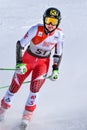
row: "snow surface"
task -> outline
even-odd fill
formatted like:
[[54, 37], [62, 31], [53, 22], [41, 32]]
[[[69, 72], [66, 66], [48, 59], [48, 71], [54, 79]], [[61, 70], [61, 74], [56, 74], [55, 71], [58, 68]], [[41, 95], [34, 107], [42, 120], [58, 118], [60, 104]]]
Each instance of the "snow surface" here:
[[[39, 0], [0, 0], [0, 62], [0, 68], [4, 67], [5, 68], [15, 68], [15, 53], [16, 41], [23, 37], [23, 36], [32, 25], [42, 22], [42, 17], [43, 13], [47, 8], [52, 6], [60, 9], [62, 13], [62, 21], [60, 26], [65, 34], [65, 38], [63, 56], [62, 62], [60, 66], [60, 77], [58, 81], [54, 82], [47, 80], [44, 85], [41, 89], [39, 96], [38, 105], [33, 117], [31, 123], [29, 127], [30, 130], [87, 130], [87, 101], [86, 103], [87, 97], [87, 42], [86, 44], [87, 38], [87, 0], [52, 0], [54, 1], [46, 0], [47, 1]], [[0, 130], [17, 130], [16, 126], [20, 122], [25, 103], [28, 95], [29, 85], [30, 84], [26, 84], [21, 87], [20, 91], [16, 95], [12, 107], [8, 111], [6, 117], [6, 121], [0, 124]], [[0, 71], [0, 86], [9, 85], [11, 81], [13, 75], [13, 71]], [[0, 101], [5, 93], [7, 88], [3, 89], [0, 89]], [[50, 67], [49, 74], [52, 72]], [[30, 80], [30, 77], [27, 78]]]

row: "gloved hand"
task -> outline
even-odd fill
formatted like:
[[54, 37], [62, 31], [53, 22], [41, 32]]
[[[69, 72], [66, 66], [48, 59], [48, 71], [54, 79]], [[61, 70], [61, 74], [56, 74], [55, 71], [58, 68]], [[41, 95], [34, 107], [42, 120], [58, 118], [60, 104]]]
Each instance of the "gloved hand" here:
[[26, 73], [27, 71], [27, 69], [26, 64], [22, 63], [20, 63], [16, 65], [16, 72], [17, 74], [21, 74], [21, 75]]
[[59, 71], [57, 70], [53, 70], [51, 77], [50, 75], [50, 80], [54, 81], [58, 79]]

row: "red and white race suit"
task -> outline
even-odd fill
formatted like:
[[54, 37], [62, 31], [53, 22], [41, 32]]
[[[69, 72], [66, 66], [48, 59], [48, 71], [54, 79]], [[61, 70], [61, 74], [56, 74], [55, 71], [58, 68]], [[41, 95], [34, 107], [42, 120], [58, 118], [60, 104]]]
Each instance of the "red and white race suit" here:
[[[26, 103], [25, 108], [27, 110], [33, 111], [35, 109], [36, 105], [36, 101], [38, 93], [40, 89], [45, 81], [45, 78], [48, 72], [50, 60], [50, 55], [52, 50], [55, 49], [54, 54], [61, 56], [63, 52], [63, 40], [64, 40], [62, 31], [60, 30], [62, 29], [57, 28], [53, 33], [45, 34], [44, 30], [44, 26], [40, 24], [39, 24], [30, 28], [23, 38], [20, 41], [21, 46], [25, 49], [24, 50], [22, 58], [22, 62], [26, 64], [27, 66], [27, 71], [26, 73], [22, 75], [18, 74], [15, 72], [9, 89], [4, 98], [2, 101], [2, 105], [3, 104], [6, 106], [7, 103], [7, 107], [11, 105], [11, 102], [12, 98], [17, 91], [18, 91], [20, 87], [23, 82], [32, 71], [32, 76], [30, 86], [30, 91], [28, 99]], [[7, 98], [10, 98], [10, 101], [8, 102]], [[54, 60], [55, 62], [55, 59]]]

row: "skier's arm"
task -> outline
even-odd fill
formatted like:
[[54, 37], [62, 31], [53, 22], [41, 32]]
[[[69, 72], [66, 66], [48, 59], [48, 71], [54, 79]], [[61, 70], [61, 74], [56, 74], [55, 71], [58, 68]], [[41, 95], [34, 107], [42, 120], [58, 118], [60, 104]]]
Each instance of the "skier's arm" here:
[[59, 66], [62, 58], [62, 54], [60, 55], [54, 54], [53, 56], [54, 62], [53, 60], [52, 70], [52, 74], [50, 78], [53, 82], [54, 81], [57, 79], [58, 79], [59, 75], [58, 77], [59, 73]]
[[29, 46], [31, 40], [35, 35], [37, 30], [37, 26], [32, 26], [34, 27], [31, 27], [27, 33], [25, 35], [20, 41], [17, 41], [16, 46], [16, 73], [20, 74], [24, 74], [28, 71], [27, 70], [26, 64], [22, 63], [22, 58], [24, 53], [27, 48], [27, 46]]
[[59, 37], [58, 42], [55, 47], [55, 52], [53, 56], [53, 70], [59, 70], [59, 65], [60, 65], [63, 53], [63, 48], [64, 36], [62, 32], [60, 32], [60, 39]]
[[53, 57], [53, 67], [52, 65], [53, 69], [54, 70], [59, 70], [59, 66], [62, 58], [62, 54], [60, 55], [54, 54]]
[[59, 71], [59, 66], [62, 58], [63, 50], [63, 42], [64, 40], [63, 35], [61, 35], [58, 41], [58, 42], [55, 47], [55, 52], [53, 56], [53, 63], [52, 68], [53, 68], [51, 77], [50, 78], [52, 81], [56, 81], [54, 80], [58, 79]]
[[27, 70], [26, 64], [22, 63], [22, 57], [24, 49], [25, 48], [21, 46], [20, 41], [17, 41], [16, 48], [16, 73], [19, 74], [24, 74], [28, 71]]
[[22, 57], [26, 48], [28, 47], [26, 46], [29, 46], [31, 39], [36, 35], [37, 29], [37, 24], [36, 26], [32, 26], [24, 36], [21, 40], [17, 41], [16, 46], [16, 63], [22, 63]]

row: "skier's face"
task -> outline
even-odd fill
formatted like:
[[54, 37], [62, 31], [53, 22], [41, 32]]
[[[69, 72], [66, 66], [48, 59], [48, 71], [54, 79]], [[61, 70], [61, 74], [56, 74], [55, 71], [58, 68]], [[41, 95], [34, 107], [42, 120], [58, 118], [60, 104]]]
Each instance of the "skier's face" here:
[[51, 24], [45, 24], [45, 26], [48, 30], [50, 32], [56, 29], [56, 26], [54, 26], [50, 23]]

